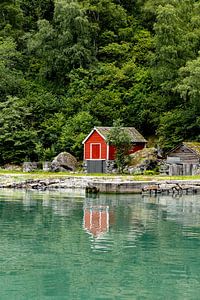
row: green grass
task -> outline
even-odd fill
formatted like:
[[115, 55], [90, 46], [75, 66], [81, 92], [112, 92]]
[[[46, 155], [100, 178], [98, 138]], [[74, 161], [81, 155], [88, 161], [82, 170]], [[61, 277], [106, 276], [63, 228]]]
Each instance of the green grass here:
[[190, 176], [172, 176], [150, 175], [131, 175], [123, 174], [125, 175], [107, 174], [100, 173], [96, 174], [86, 174], [82, 173], [64, 172], [50, 172], [42, 171], [26, 172], [18, 171], [0, 170], [0, 176], [5, 177], [3, 176], [9, 177], [15, 179], [41, 179], [56, 178], [75, 177], [89, 176], [107, 178], [121, 178], [125, 180], [145, 181], [162, 180], [200, 180], [200, 175]]
[[146, 181], [151, 180], [159, 180], [157, 181], [162, 180], [160, 181], [167, 180], [200, 180], [200, 175], [180, 176], [182, 175], [178, 176], [169, 176], [153, 175], [139, 175], [137, 176], [132, 176], [133, 178], [133, 180], [145, 180], [143, 181], [148, 180]]

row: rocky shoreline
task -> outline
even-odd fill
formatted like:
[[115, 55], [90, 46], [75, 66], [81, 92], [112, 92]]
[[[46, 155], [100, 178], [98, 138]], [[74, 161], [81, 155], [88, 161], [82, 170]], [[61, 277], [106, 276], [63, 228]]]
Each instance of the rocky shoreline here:
[[112, 178], [108, 177], [100, 177], [78, 176], [68, 176], [70, 177], [59, 178], [37, 179], [22, 179], [17, 181], [9, 178], [1, 178], [0, 188], [23, 189], [34, 190], [40, 190], [44, 191], [46, 190], [69, 189], [84, 189], [86, 193], [120, 193], [155, 194], [161, 193], [174, 194], [200, 194], [200, 180], [176, 180], [144, 181], [135, 181], [131, 179], [127, 179], [120, 177], [116, 177]]

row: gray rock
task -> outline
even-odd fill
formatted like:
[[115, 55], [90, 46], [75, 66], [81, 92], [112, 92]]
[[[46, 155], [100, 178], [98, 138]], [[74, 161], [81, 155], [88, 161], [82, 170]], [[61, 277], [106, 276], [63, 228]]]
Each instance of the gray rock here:
[[38, 163], [36, 162], [24, 162], [22, 168], [23, 168], [23, 172], [30, 172], [34, 171], [38, 169]]
[[156, 170], [154, 169], [158, 166], [159, 160], [157, 156], [157, 150], [154, 148], [145, 148], [143, 149], [138, 151], [130, 155], [129, 169], [129, 173], [132, 174], [142, 174], [147, 170]]
[[18, 165], [12, 164], [5, 164], [2, 168], [1, 166], [2, 169], [10, 171], [21, 171], [22, 169], [22, 167]]
[[51, 170], [54, 171], [75, 171], [75, 170], [77, 166], [77, 161], [75, 157], [69, 153], [67, 152], [62, 152], [57, 156], [55, 157], [51, 164]]
[[51, 171], [51, 162], [49, 161], [45, 161], [42, 163], [42, 167], [43, 171]]

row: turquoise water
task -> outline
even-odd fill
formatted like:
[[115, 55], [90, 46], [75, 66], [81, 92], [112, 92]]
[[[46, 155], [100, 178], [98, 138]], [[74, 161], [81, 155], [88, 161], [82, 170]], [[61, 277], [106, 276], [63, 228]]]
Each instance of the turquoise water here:
[[0, 299], [6, 300], [41, 299], [165, 299], [200, 299], [200, 196], [185, 196], [181, 197], [161, 196], [157, 198], [132, 195], [106, 195], [95, 198], [85, 198], [83, 193], [71, 194], [67, 192], [36, 192], [14, 191], [0, 191]]

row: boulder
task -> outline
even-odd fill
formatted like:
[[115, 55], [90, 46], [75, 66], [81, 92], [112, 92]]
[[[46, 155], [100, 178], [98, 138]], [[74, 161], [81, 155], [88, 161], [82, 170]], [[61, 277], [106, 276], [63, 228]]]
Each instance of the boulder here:
[[129, 173], [134, 174], [142, 174], [145, 172], [143, 171], [152, 170], [156, 170], [154, 169], [158, 166], [159, 160], [157, 156], [157, 149], [153, 148], [145, 148], [143, 149], [138, 151], [130, 155], [129, 169]]
[[77, 161], [75, 157], [69, 153], [67, 152], [62, 152], [56, 156], [53, 160], [51, 164], [51, 170], [54, 171], [75, 171], [75, 170], [77, 166]]

